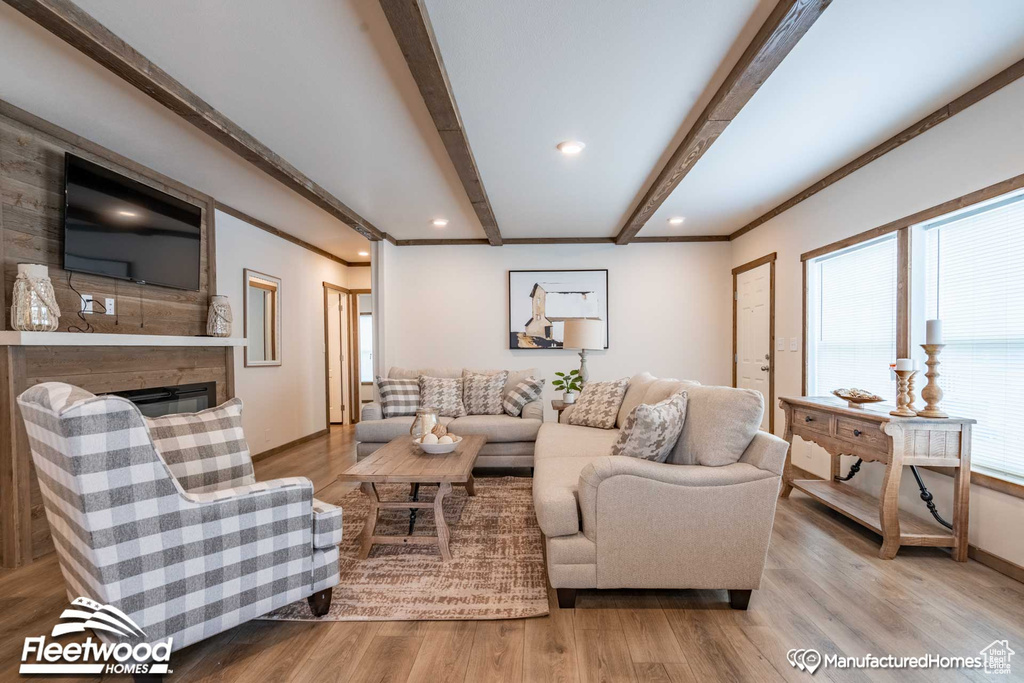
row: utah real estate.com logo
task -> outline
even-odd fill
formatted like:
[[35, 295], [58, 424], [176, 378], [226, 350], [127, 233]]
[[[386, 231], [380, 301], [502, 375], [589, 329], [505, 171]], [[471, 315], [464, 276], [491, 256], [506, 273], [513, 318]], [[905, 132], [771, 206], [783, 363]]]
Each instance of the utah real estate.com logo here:
[[[46, 636], [25, 638], [20, 668], [20, 674], [72, 675], [125, 674], [167, 674], [172, 645], [172, 637], [156, 643], [101, 642], [90, 636], [83, 642], [60, 643], [55, 641], [47, 642]], [[111, 634], [120, 639], [135, 640], [146, 637], [146, 633], [129, 617], [116, 607], [101, 604], [80, 596], [60, 616], [61, 621], [54, 626], [50, 638], [91, 630]]]

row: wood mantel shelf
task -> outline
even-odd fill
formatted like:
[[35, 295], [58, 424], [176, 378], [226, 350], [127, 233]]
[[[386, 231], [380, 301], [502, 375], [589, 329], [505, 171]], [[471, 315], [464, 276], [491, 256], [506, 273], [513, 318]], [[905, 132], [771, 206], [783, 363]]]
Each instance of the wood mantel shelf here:
[[[893, 559], [901, 545], [951, 547], [953, 560], [967, 560], [971, 429], [976, 420], [965, 418], [896, 417], [889, 414], [890, 406], [850, 408], [845, 401], [829, 397], [783, 397], [779, 402], [786, 415], [785, 439], [790, 443], [781, 495], [784, 499], [795, 488], [842, 514], [882, 535], [884, 541], [878, 555], [884, 559]], [[903, 469], [908, 466], [930, 466], [954, 468], [954, 498], [951, 530], [929, 520], [921, 520], [899, 513], [899, 490]], [[791, 460], [794, 435], [823, 447], [831, 456], [829, 480], [795, 480]], [[865, 461], [885, 463], [886, 470], [881, 493], [876, 497], [839, 480], [840, 455], [851, 455]]]
[[121, 334], [56, 332], [34, 332], [0, 331], [0, 346], [125, 346], [148, 347], [154, 346], [177, 347], [245, 347], [248, 341], [244, 338], [221, 337]]

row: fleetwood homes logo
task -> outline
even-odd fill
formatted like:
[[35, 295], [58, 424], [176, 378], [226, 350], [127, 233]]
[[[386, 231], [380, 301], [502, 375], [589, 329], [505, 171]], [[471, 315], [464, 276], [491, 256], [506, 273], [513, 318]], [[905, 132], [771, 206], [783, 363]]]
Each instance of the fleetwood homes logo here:
[[[172, 638], [153, 644], [143, 642], [133, 645], [128, 642], [102, 642], [89, 637], [83, 642], [60, 643], [55, 641], [47, 642], [46, 636], [26, 637], [19, 672], [25, 674], [71, 675], [126, 674], [170, 674], [168, 666], [172, 645]], [[92, 630], [111, 634], [118, 639], [133, 640], [146, 637], [146, 633], [129, 617], [116, 607], [101, 604], [80, 596], [60, 616], [61, 622], [55, 625], [51, 632], [51, 638]]]

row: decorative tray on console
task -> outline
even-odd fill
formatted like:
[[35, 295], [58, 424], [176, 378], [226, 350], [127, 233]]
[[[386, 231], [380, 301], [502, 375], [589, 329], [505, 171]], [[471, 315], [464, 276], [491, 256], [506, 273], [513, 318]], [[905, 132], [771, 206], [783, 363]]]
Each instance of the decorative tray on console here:
[[832, 391], [832, 394], [843, 400], [847, 401], [849, 408], [862, 409], [865, 404], [880, 402], [884, 400], [882, 397], [864, 390], [853, 388], [847, 389], [837, 389]]

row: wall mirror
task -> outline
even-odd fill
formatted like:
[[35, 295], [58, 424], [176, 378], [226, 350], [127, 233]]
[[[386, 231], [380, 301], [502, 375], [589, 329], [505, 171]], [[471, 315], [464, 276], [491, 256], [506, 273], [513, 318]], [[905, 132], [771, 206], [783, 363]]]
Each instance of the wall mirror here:
[[244, 303], [244, 321], [247, 343], [245, 350], [245, 367], [281, 365], [281, 309], [280, 302], [281, 282], [279, 278], [245, 268], [244, 273], [245, 298]]

